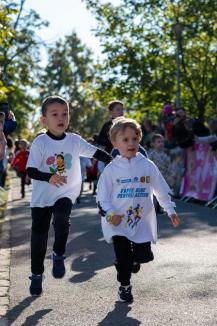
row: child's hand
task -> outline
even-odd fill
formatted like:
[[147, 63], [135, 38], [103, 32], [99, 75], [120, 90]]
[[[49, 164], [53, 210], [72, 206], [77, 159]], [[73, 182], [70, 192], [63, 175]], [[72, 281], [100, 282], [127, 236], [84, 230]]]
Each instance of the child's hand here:
[[62, 186], [67, 183], [66, 177], [55, 174], [54, 175], [53, 174], [49, 180], [49, 183], [54, 185], [58, 187], [61, 186]]
[[114, 226], [118, 226], [121, 222], [124, 216], [125, 215], [113, 215], [110, 223], [114, 225]]
[[106, 221], [110, 224], [115, 225], [113, 226], [118, 226], [121, 222], [124, 216], [125, 215], [117, 215], [113, 213], [111, 214], [106, 216]]
[[178, 227], [181, 223], [180, 219], [177, 214], [173, 214], [170, 216], [172, 224], [174, 227]]

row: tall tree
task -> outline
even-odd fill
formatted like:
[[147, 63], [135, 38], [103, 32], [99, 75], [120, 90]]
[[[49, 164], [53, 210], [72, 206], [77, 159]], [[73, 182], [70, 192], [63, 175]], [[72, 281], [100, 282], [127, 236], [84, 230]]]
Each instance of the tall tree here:
[[[11, 40], [15, 38], [15, 32], [11, 25], [11, 19], [12, 21], [11, 15], [16, 13], [17, 12], [13, 9], [9, 7], [5, 7], [1, 2], [0, 5], [0, 61], [1, 63], [3, 59], [3, 55], [5, 47], [8, 47], [11, 42]], [[3, 68], [1, 64], [0, 69], [0, 101], [5, 101], [7, 97], [7, 94], [10, 90], [5, 84], [3, 76]]]
[[114, 6], [108, 2], [103, 4], [98, 0], [85, 0], [87, 6], [94, 14], [98, 22], [96, 34], [100, 39], [106, 59], [103, 66], [103, 91], [109, 93], [113, 92], [119, 97], [126, 98], [130, 107], [141, 111], [151, 107], [150, 113], [155, 113], [159, 111], [164, 103], [168, 101], [175, 102], [176, 82], [176, 63], [175, 59], [176, 41], [174, 26], [178, 21], [183, 27], [182, 36], [180, 42], [181, 48], [180, 52], [181, 66], [181, 91], [182, 103], [189, 108], [189, 112], [202, 118], [212, 113], [216, 106], [217, 100], [215, 89], [217, 81], [216, 77], [217, 5], [216, 1], [208, 0], [204, 1], [190, 0], [176, 0], [172, 1], [158, 0], [145, 1], [141, 0], [123, 0], [119, 6]]
[[40, 58], [39, 48], [42, 43], [37, 35], [37, 31], [43, 26], [47, 26], [47, 22], [41, 20], [40, 16], [33, 10], [26, 11], [24, 7], [26, 0], [13, 1], [7, 0], [2, 0], [1, 8], [3, 9], [7, 16], [6, 20], [2, 22], [4, 29], [10, 28], [11, 34], [1, 46], [0, 64], [2, 73], [2, 81], [7, 89], [9, 89], [7, 96], [11, 109], [15, 112], [16, 117], [18, 121], [18, 133], [25, 129], [27, 130], [27, 124], [31, 114], [35, 108], [35, 104], [38, 100], [32, 89], [36, 89], [36, 82], [38, 73], [40, 70], [39, 64]]
[[92, 53], [81, 41], [74, 31], [71, 35], [66, 36], [62, 39], [58, 40], [49, 50], [48, 55], [48, 63], [45, 69], [45, 72], [41, 80], [41, 96], [44, 97], [56, 94], [64, 97], [69, 101], [71, 117], [70, 122], [70, 129], [81, 134], [85, 137], [92, 137], [97, 131], [102, 123], [99, 119], [99, 115], [103, 116], [104, 112], [97, 103], [97, 97], [94, 90], [95, 66], [92, 59]]

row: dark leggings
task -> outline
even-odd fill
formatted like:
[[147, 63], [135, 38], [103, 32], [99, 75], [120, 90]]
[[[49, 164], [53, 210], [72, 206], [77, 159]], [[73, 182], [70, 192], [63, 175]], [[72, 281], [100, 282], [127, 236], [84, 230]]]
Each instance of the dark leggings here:
[[25, 197], [25, 184], [26, 176], [26, 172], [20, 172], [19, 175], [20, 175], [21, 183], [21, 191], [22, 197]]
[[42, 207], [44, 208], [36, 207], [32, 208], [32, 224], [31, 247], [31, 270], [33, 274], [42, 274], [44, 271], [44, 260], [46, 255], [48, 235], [50, 224], [52, 214], [53, 214], [54, 240], [53, 250], [59, 257], [65, 253], [66, 244], [69, 232], [70, 222], [70, 217], [72, 206], [72, 201], [68, 198], [62, 198], [57, 200], [53, 206], [49, 207]]
[[129, 240], [123, 236], [113, 236], [113, 244], [117, 262], [117, 271], [118, 273], [117, 278], [119, 282], [120, 282], [122, 286], [126, 286], [130, 284], [131, 275], [132, 271], [132, 266], [134, 261], [138, 263], [146, 263], [154, 259], [153, 254], [151, 250], [151, 242], [139, 243], [135, 243]]

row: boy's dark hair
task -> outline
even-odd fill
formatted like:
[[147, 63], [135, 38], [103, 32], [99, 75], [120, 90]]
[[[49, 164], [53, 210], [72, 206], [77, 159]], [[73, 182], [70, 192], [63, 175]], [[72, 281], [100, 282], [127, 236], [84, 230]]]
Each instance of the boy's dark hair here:
[[114, 100], [114, 101], [109, 102], [108, 107], [109, 111], [112, 111], [115, 106], [117, 105], [121, 105], [123, 108], [124, 106], [123, 102], [118, 100]]
[[159, 134], [158, 135], [157, 133], [153, 135], [151, 139], [152, 144], [153, 143], [158, 139], [164, 139], [163, 135]]
[[68, 106], [68, 102], [61, 97], [59, 96], [50, 96], [46, 98], [45, 99], [42, 104], [42, 109], [41, 109], [43, 117], [46, 113], [46, 110], [48, 106], [54, 103], [58, 103]]

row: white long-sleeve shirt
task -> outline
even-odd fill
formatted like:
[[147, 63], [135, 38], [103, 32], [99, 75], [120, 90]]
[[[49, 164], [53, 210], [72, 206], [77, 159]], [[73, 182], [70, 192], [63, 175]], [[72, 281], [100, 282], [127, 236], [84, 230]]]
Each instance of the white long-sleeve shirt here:
[[104, 237], [107, 242], [111, 242], [114, 235], [119, 235], [127, 237], [131, 241], [137, 243], [141, 243], [150, 241], [155, 243], [157, 239], [157, 230], [156, 215], [153, 200], [153, 195], [155, 195], [160, 204], [170, 217], [175, 212], [174, 208], [176, 204], [171, 201], [169, 194], [171, 190], [164, 179], [156, 165], [151, 161], [139, 153], [137, 153], [137, 156], [129, 160], [126, 158], [118, 156], [105, 168], [99, 179], [97, 190], [97, 201], [106, 213], [106, 215], [115, 214], [124, 216], [121, 223], [117, 226], [110, 224], [106, 221], [106, 216], [101, 217], [102, 228]]

